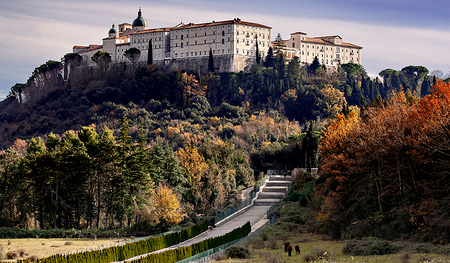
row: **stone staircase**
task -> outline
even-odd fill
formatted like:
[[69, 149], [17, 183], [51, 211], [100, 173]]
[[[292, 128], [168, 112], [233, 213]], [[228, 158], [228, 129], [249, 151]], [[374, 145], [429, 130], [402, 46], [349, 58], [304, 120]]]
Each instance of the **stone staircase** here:
[[271, 206], [277, 203], [283, 199], [285, 194], [286, 193], [291, 182], [291, 176], [273, 175], [269, 177], [269, 178], [266, 184], [261, 193], [259, 193], [258, 198], [254, 202], [254, 206]]

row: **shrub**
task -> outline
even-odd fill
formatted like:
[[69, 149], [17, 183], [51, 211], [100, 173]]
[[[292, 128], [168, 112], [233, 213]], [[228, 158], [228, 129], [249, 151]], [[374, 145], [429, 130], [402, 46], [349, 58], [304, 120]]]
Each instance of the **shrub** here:
[[239, 246], [231, 246], [233, 247], [229, 247], [226, 251], [227, 255], [227, 257], [232, 258], [237, 258], [244, 259], [249, 257], [249, 251], [247, 248]]
[[252, 249], [263, 249], [265, 248], [265, 244], [263, 240], [260, 238], [253, 238], [249, 240], [248, 245], [250, 245]]
[[272, 249], [277, 249], [279, 248], [278, 243], [276, 238], [272, 238], [270, 239], [269, 239], [267, 244], [267, 248]]
[[376, 238], [366, 238], [361, 240], [351, 240], [346, 243], [343, 249], [343, 254], [354, 255], [383, 255], [393, 253], [397, 250], [387, 241]]
[[329, 256], [326, 250], [319, 248], [314, 248], [314, 251], [304, 255], [304, 257], [303, 257], [306, 262], [314, 262], [318, 260], [328, 260], [329, 258]]
[[12, 251], [6, 253], [6, 258], [9, 259], [14, 259], [18, 257], [16, 256], [18, 256], [16, 252]]

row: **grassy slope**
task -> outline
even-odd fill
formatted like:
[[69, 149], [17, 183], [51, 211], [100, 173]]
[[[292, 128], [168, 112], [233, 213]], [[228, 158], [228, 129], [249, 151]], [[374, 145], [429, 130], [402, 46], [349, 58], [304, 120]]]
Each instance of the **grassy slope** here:
[[[399, 253], [386, 255], [360, 256], [353, 257], [342, 253], [342, 249], [346, 243], [342, 241], [336, 241], [324, 240], [325, 237], [320, 235], [306, 234], [291, 234], [286, 241], [287, 241], [294, 245], [299, 245], [301, 251], [301, 255], [296, 255], [294, 250], [290, 258], [284, 251], [284, 241], [278, 239], [275, 249], [269, 246], [271, 241], [264, 241], [266, 248], [262, 249], [253, 249], [251, 243], [247, 246], [251, 253], [251, 258], [239, 260], [237, 259], [225, 259], [220, 261], [223, 262], [233, 263], [242, 262], [307, 262], [305, 259], [305, 255], [315, 254], [318, 252], [329, 259], [324, 259], [316, 258], [315, 262], [369, 262], [385, 263], [408, 262], [427, 262], [426, 260], [434, 260], [432, 262], [450, 262], [450, 258], [440, 255], [424, 253], [408, 253], [408, 251], [400, 251]], [[409, 259], [405, 262], [405, 255], [409, 255]]]

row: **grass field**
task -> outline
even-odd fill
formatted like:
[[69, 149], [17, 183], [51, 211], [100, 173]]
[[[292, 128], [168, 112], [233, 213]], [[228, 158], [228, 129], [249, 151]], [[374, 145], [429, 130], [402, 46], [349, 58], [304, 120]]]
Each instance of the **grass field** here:
[[[246, 246], [250, 251], [250, 257], [247, 259], [228, 259], [224, 258], [219, 262], [236, 263], [241, 263], [246, 262], [250, 263], [263, 262], [273, 263], [284, 262], [288, 263], [301, 262], [329, 262], [355, 263], [359, 262], [376, 263], [394, 263], [441, 262], [450, 262], [450, 258], [441, 255], [421, 253], [412, 253], [408, 251], [401, 251], [395, 254], [366, 256], [355, 256], [345, 255], [341, 252], [346, 242], [324, 240], [324, 236], [308, 234], [303, 234], [289, 237], [286, 241], [290, 242], [291, 246], [299, 245], [302, 254], [296, 255], [294, 250], [290, 258], [284, 250], [284, 242], [279, 240], [275, 244], [275, 240], [267, 241], [257, 240], [253, 240]], [[307, 261], [307, 257], [310, 261]]]
[[[9, 261], [14, 261], [18, 259], [24, 259], [33, 256], [40, 258], [47, 257], [54, 254], [62, 254], [75, 251], [100, 247], [119, 243], [117, 242], [124, 241], [124, 239], [96, 239], [98, 240], [90, 239], [83, 239], [77, 238], [71, 239], [67, 238], [55, 239], [31, 239], [0, 239], [0, 253], [3, 246], [3, 257], [1, 258], [2, 262], [8, 262], [6, 256], [8, 252], [13, 252], [17, 254], [17, 258]], [[22, 256], [18, 255], [22, 254]]]

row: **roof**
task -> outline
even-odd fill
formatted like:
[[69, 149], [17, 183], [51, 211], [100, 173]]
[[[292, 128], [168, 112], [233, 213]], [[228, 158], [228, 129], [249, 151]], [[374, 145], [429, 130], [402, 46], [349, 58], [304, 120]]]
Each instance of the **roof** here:
[[134, 35], [141, 34], [149, 33], [160, 32], [170, 32], [173, 28], [171, 27], [167, 27], [169, 28], [162, 28], [152, 29], [148, 29], [140, 31], [135, 32], [130, 34]]
[[314, 43], [318, 44], [335, 45], [350, 47], [363, 49], [361, 48], [363, 47], [348, 43], [343, 42], [340, 44], [335, 44], [328, 41], [323, 40], [322, 38], [334, 38], [334, 36], [332, 37], [319, 37], [311, 38], [307, 37], [303, 42]]
[[293, 32], [295, 33], [291, 33], [291, 35], [301, 34], [304, 35], [308, 35], [306, 33], [302, 32]]
[[86, 49], [95, 48], [102, 47], [102, 45], [95, 45], [91, 44], [88, 46], [75, 46], [72, 48], [82, 49]]
[[138, 17], [133, 21], [132, 26], [133, 27], [142, 27], [147, 28], [147, 24], [146, 20], [142, 17], [142, 13], [140, 8], [138, 12]]
[[[99, 50], [97, 49], [102, 49], [103, 47], [103, 45], [89, 45], [88, 47], [83, 50], [82, 50], [76, 53], [81, 54], [86, 53], [92, 51]], [[78, 47], [80, 48], [84, 48], [81, 46], [74, 46], [74, 48]]]
[[230, 20], [224, 21], [214, 21], [205, 23], [197, 24], [191, 23], [179, 26], [180, 27], [173, 28], [173, 30], [189, 29], [210, 26], [217, 26], [222, 25], [237, 24], [264, 28], [271, 29], [271, 27], [256, 23], [243, 21], [237, 18], [237, 19]]

